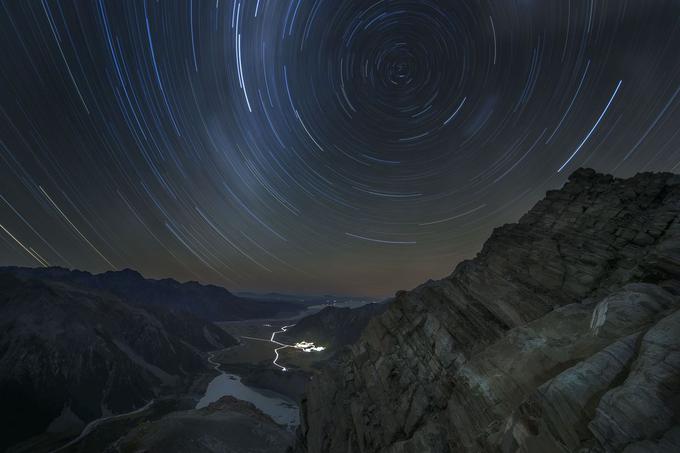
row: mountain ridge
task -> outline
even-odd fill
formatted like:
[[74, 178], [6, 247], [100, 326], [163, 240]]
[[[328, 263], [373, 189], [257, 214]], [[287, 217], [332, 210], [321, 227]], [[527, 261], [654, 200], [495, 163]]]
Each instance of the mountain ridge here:
[[71, 270], [61, 267], [31, 268], [9, 266], [0, 268], [0, 272], [9, 272], [21, 278], [38, 278], [42, 280], [76, 284], [78, 286], [110, 293], [125, 300], [129, 303], [144, 306], [155, 305], [170, 309], [189, 312], [196, 316], [212, 321], [227, 321], [275, 316], [288, 312], [296, 312], [302, 309], [301, 305], [284, 301], [268, 301], [240, 298], [223, 287], [191, 281], [183, 283], [171, 278], [157, 279], [147, 279], [138, 272], [128, 268], [118, 271], [108, 271], [97, 274], [79, 270]]

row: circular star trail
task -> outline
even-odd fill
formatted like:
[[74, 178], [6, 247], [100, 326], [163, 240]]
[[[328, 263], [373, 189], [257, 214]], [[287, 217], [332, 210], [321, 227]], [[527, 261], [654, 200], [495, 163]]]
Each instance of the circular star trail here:
[[295, 0], [93, 1], [35, 1], [0, 3], [0, 264], [57, 265], [96, 271], [133, 267], [152, 277], [170, 276], [220, 284], [232, 289], [328, 292], [382, 295], [449, 273], [458, 261], [473, 255], [494, 227], [516, 219], [550, 189], [559, 187], [573, 170], [583, 165], [624, 177], [640, 171], [675, 170], [680, 163], [680, 4], [676, 1], [515, 0], [481, 1], [388, 0], [376, 1]]

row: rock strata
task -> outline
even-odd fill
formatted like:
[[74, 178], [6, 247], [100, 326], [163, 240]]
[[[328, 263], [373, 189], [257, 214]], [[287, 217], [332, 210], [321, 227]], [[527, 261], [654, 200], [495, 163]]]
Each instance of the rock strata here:
[[301, 408], [302, 420], [295, 449], [300, 452], [593, 452], [680, 451], [680, 177], [672, 174], [641, 174], [626, 180], [582, 169], [575, 172], [561, 190], [552, 191], [516, 223], [496, 229], [475, 259], [460, 263], [449, 277], [398, 294], [385, 313], [371, 320], [359, 339], [311, 382]]

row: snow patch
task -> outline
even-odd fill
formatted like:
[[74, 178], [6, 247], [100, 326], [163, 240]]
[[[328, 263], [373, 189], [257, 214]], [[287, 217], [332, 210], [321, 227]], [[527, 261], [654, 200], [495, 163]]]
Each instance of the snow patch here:
[[608, 305], [608, 301], [604, 300], [597, 304], [593, 312], [590, 325], [591, 330], [594, 335], [598, 334], [601, 327], [605, 324], [607, 317]]

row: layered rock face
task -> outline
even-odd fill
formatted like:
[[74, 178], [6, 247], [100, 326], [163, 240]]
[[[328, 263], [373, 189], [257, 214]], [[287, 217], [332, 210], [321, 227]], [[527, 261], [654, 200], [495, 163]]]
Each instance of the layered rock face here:
[[625, 181], [588, 170], [578, 170], [560, 191], [552, 191], [517, 223], [497, 228], [475, 259], [461, 263], [447, 279], [428, 282], [411, 291], [399, 293], [387, 311], [370, 322], [359, 340], [311, 382], [303, 406], [296, 450], [312, 452], [605, 452], [680, 451], [680, 177], [669, 174], [641, 174]]

